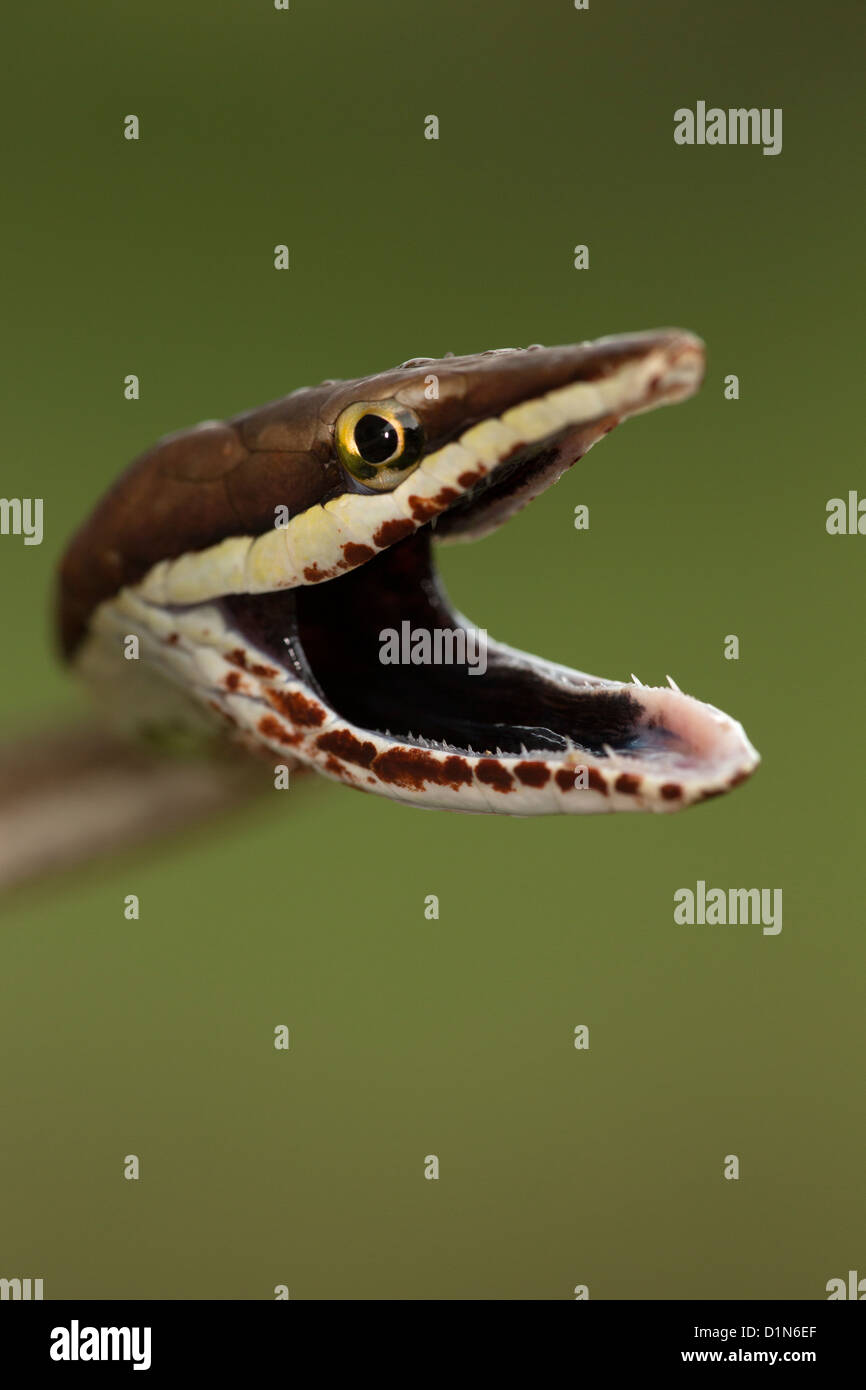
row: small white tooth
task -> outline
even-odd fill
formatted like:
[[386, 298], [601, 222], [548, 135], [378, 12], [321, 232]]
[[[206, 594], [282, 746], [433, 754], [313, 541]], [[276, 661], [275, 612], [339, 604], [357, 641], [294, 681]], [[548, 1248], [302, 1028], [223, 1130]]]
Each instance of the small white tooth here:
[[666, 678], [669, 685], [675, 692], [681, 693], [680, 688], [670, 675], [667, 675]]
[[636, 685], [643, 688], [643, 683], [639, 680], [633, 672], [631, 675], [631, 681]]
[[610, 758], [615, 758], [615, 753], [613, 749], [610, 745], [606, 743], [602, 745], [604, 753]]

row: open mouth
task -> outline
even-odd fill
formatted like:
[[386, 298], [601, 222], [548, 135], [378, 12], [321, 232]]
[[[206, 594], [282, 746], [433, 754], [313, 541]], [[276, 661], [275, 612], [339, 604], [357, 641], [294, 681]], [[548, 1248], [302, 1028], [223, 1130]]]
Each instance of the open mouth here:
[[[327, 712], [324, 731], [313, 736], [327, 771], [353, 783], [364, 775], [396, 771], [407, 792], [441, 791], [443, 778], [458, 796], [479, 778], [486, 797], [517, 793], [521, 803], [546, 791], [547, 809], [559, 809], [559, 797], [593, 791], [615, 809], [671, 809], [716, 795], [746, 779], [758, 761], [738, 723], [670, 686], [658, 688], [608, 681], [579, 673], [488, 639], [451, 606], [434, 571], [429, 525], [345, 577], [285, 594], [234, 596], [222, 601], [232, 629], [254, 650], [289, 668], [295, 681]], [[297, 703], [273, 698], [282, 713], [297, 714]], [[388, 661], [386, 641], [398, 659]], [[402, 760], [388, 755], [402, 748]]]
[[[336, 714], [360, 730], [425, 748], [461, 754], [532, 756], [585, 752], [600, 760], [618, 753], [688, 755], [689, 740], [664, 724], [661, 710], [647, 712], [631, 689], [585, 677], [490, 641], [450, 606], [433, 569], [429, 526], [343, 578], [286, 595], [232, 597], [224, 602], [234, 624], [256, 648], [290, 663], [295, 674]], [[391, 648], [397, 660], [383, 660]]]
[[463, 466], [459, 481], [434, 464], [435, 491], [424, 496], [416, 478], [409, 501], [415, 524], [371, 557], [345, 574], [290, 589], [223, 597], [219, 605], [229, 632], [244, 644], [238, 664], [249, 674], [262, 654], [286, 673], [292, 690], [264, 686], [265, 699], [288, 723], [275, 731], [271, 712], [257, 726], [276, 748], [289, 742], [303, 759], [353, 785], [429, 805], [527, 814], [537, 811], [672, 810], [720, 794], [749, 777], [759, 760], [738, 722], [670, 686], [653, 688], [588, 676], [487, 639], [450, 605], [435, 572], [432, 539], [469, 539], [492, 529], [542, 491], [626, 415], [691, 394], [702, 376], [703, 354], [698, 341], [682, 334], [659, 352], [639, 358], [626, 385], [621, 373], [605, 384], [584, 382], [518, 408], [461, 435], [463, 453], [475, 449], [473, 469]]

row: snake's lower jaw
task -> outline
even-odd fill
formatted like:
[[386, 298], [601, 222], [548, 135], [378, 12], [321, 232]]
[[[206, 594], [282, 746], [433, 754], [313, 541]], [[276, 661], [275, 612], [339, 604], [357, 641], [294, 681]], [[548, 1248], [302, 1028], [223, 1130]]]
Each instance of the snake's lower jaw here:
[[598, 778], [617, 799], [614, 809], [627, 809], [631, 797], [634, 809], [654, 811], [676, 810], [716, 797], [748, 780], [761, 760], [747, 737], [741, 724], [720, 710], [673, 688], [606, 683], [604, 689], [626, 691], [636, 707], [633, 739], [628, 749], [621, 755], [611, 748], [604, 763], [594, 765]]

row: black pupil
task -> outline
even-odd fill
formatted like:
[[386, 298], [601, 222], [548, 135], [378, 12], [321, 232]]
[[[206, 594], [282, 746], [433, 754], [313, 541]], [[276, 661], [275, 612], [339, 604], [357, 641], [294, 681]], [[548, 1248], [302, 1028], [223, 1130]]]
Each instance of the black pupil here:
[[354, 442], [359, 454], [364, 461], [371, 464], [380, 464], [391, 458], [397, 448], [399, 440], [397, 429], [385, 418], [375, 414], [365, 414], [356, 424], [354, 432]]

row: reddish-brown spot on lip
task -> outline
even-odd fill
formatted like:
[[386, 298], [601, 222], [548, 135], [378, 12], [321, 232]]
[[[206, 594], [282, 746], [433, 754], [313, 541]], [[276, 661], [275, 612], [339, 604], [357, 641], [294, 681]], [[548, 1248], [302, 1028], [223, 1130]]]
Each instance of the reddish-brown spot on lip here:
[[682, 795], [682, 788], [680, 784], [674, 783], [667, 783], [662, 785], [661, 790], [661, 795], [664, 800], [674, 800], [679, 799]]
[[260, 678], [267, 679], [274, 679], [279, 673], [275, 668], [260, 663], [249, 663], [243, 649], [235, 649], [227, 654], [227, 661]]
[[241, 683], [241, 678], [240, 673], [236, 671], [232, 671], [227, 674], [224, 682], [227, 690], [232, 691], [237, 691]]
[[513, 789], [513, 778], [510, 772], [497, 760], [493, 758], [486, 758], [479, 761], [475, 770], [478, 781], [490, 786], [498, 792], [505, 793]]
[[165, 640], [167, 645], [174, 645], [178, 643], [179, 639], [179, 634], [176, 632], [172, 632]]
[[342, 551], [345, 558], [352, 566], [357, 566], [373, 558], [375, 551], [367, 545], [355, 543], [347, 543], [342, 546]]
[[322, 724], [326, 717], [326, 711], [318, 704], [297, 691], [275, 690], [271, 689], [265, 692], [270, 703], [286, 715], [296, 724], [304, 726], [317, 726]]
[[463, 472], [458, 478], [458, 483], [464, 488], [470, 488], [478, 481], [485, 476], [485, 469]]
[[522, 784], [536, 788], [544, 786], [550, 778], [551, 774], [547, 766], [542, 761], [527, 761], [516, 764], [514, 771], [516, 776]]
[[615, 784], [615, 790], [625, 794], [636, 794], [639, 790], [641, 783], [641, 777], [633, 774], [625, 773], [621, 773], [617, 778]]
[[701, 802], [723, 795], [725, 791], [725, 788], [717, 788], [704, 791], [697, 800]]
[[408, 500], [414, 519], [422, 523], [438, 515], [459, 498], [460, 494], [455, 490], [449, 487], [443, 487], [433, 498], [424, 498], [413, 495]]
[[338, 760], [330, 755], [325, 762], [325, 766], [326, 770], [340, 777], [344, 780], [349, 776], [348, 772]]
[[313, 565], [305, 567], [303, 573], [304, 577], [308, 582], [313, 583], [318, 582], [332, 578], [336, 572], [333, 569], [329, 570], [322, 570], [316, 562]]
[[[562, 792], [577, 790], [576, 778], [581, 769], [580, 764], [572, 768], [563, 768], [558, 770], [555, 775], [555, 779]], [[587, 788], [605, 795], [609, 794], [607, 784], [603, 776], [593, 767], [586, 767]]]
[[422, 789], [426, 781], [455, 788], [472, 782], [471, 770], [463, 757], [451, 755], [441, 760], [421, 749], [399, 747], [386, 750], [377, 756], [371, 766], [382, 781], [418, 790]]
[[442, 505], [437, 498], [422, 498], [415, 496], [410, 496], [408, 501], [413, 517], [420, 522], [424, 522], [439, 514], [442, 509]]
[[378, 547], [383, 548], [394, 544], [414, 533], [415, 529], [414, 523], [408, 519], [395, 519], [384, 522], [374, 534], [373, 539]]
[[258, 721], [258, 729], [266, 737], [285, 745], [296, 745], [301, 741], [300, 736], [289, 732], [273, 715], [265, 715]]
[[347, 729], [331, 730], [317, 738], [317, 746], [328, 753], [337, 755], [346, 761], [365, 767], [369, 767], [376, 755], [376, 747], [372, 742], [360, 740]]

